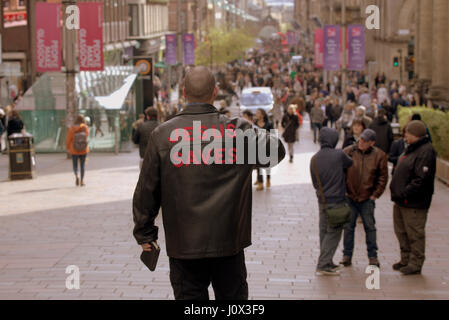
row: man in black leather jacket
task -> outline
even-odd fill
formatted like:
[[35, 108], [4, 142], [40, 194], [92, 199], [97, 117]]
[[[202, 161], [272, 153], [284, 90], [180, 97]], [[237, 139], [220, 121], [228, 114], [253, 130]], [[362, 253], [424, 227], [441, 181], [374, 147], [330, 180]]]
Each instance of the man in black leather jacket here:
[[149, 138], [152, 132], [159, 124], [158, 119], [158, 114], [157, 109], [153, 107], [150, 107], [145, 110], [146, 121], [138, 126], [133, 135], [132, 139], [134, 143], [139, 145], [139, 153], [140, 157], [143, 161]]
[[[213, 74], [206, 67], [197, 67], [190, 70], [185, 78], [184, 95], [188, 102], [186, 108], [172, 119], [160, 125], [151, 134], [133, 201], [134, 235], [137, 241], [145, 251], [151, 251], [150, 242], [157, 240], [158, 227], [153, 224], [161, 206], [165, 233], [167, 254], [170, 262], [170, 279], [176, 299], [208, 299], [208, 287], [212, 281], [216, 299], [248, 299], [248, 288], [246, 278], [246, 270], [243, 250], [251, 244], [252, 185], [251, 180], [252, 169], [259, 167], [272, 167], [281, 161], [285, 155], [284, 147], [278, 138], [266, 131], [255, 128], [248, 122], [241, 118], [230, 119], [220, 114], [212, 104], [218, 92]], [[221, 144], [210, 153], [210, 141], [219, 141], [219, 137], [233, 138], [235, 143], [244, 133], [244, 157], [237, 142], [234, 147], [225, 144]], [[269, 163], [258, 153], [262, 147], [270, 148]], [[254, 151], [251, 147], [257, 144], [257, 155], [254, 160]], [[182, 152], [176, 151], [184, 141]]]

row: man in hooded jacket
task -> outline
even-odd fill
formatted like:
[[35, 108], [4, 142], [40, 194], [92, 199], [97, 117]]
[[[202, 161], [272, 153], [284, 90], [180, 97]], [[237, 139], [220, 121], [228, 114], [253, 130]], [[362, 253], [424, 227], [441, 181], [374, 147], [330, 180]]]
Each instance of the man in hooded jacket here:
[[[346, 195], [345, 174], [344, 170], [352, 166], [353, 160], [340, 149], [336, 150], [335, 148], [338, 142], [338, 132], [334, 129], [325, 127], [321, 129], [320, 134], [319, 142], [321, 146], [321, 150], [313, 156], [310, 166], [310, 169], [313, 185], [316, 190], [319, 205], [320, 255], [317, 267], [317, 274], [322, 275], [338, 275], [337, 268], [339, 267], [333, 263], [333, 257], [340, 241], [343, 227], [335, 228], [330, 227], [327, 223], [326, 210], [346, 202]], [[325, 203], [323, 203], [321, 193], [316, 176], [317, 174], [323, 189]]]

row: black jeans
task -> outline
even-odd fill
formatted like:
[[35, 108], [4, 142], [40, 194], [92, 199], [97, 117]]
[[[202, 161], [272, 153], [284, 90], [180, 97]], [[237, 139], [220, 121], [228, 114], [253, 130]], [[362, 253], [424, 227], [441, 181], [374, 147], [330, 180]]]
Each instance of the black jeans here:
[[208, 288], [211, 282], [214, 291], [216, 300], [248, 300], [248, 293], [247, 274], [243, 249], [240, 253], [234, 256], [226, 257], [186, 260], [181, 259], [169, 258], [170, 268], [170, 279], [174, 292], [175, 300], [209, 300]]
[[79, 159], [81, 175], [81, 180], [83, 180], [85, 171], [85, 165], [86, 155], [72, 155], [73, 167], [74, 172], [77, 177], [78, 175], [78, 161]]

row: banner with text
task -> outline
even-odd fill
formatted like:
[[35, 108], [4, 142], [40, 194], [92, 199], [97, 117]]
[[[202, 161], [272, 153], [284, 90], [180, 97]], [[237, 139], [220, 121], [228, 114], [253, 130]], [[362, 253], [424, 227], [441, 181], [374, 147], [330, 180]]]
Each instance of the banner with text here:
[[177, 43], [176, 34], [168, 34], [165, 36], [166, 44], [166, 50], [165, 63], [168, 65], [176, 65], [177, 61]]
[[324, 39], [323, 38], [323, 29], [315, 29], [314, 42], [314, 64], [315, 68], [322, 68], [323, 66], [323, 56], [324, 52], [323, 43]]
[[348, 70], [361, 71], [365, 70], [365, 52], [364, 25], [348, 25], [348, 44], [349, 48], [348, 61]]
[[80, 15], [79, 43], [79, 65], [81, 71], [100, 71], [104, 70], [103, 38], [103, 13], [102, 8], [103, 4], [98, 2], [80, 2], [78, 4]]
[[341, 45], [341, 30], [339, 25], [326, 25], [324, 28], [324, 69], [330, 71], [336, 71], [340, 69], [341, 59], [340, 61], [341, 53], [340, 55]]
[[36, 71], [39, 72], [60, 71], [61, 67], [61, 22], [60, 18], [61, 14], [61, 5], [57, 3], [51, 3], [37, 2], [35, 7], [36, 11], [35, 13], [36, 21]]
[[195, 63], [195, 51], [194, 38], [194, 34], [188, 33], [190, 34], [185, 34], [183, 35], [184, 55], [184, 65], [194, 65]]

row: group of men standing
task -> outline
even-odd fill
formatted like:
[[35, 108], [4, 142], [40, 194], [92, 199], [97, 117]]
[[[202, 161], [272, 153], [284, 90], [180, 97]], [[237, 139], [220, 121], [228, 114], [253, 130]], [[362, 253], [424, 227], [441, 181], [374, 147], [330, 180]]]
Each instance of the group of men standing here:
[[[320, 133], [321, 150], [311, 160], [311, 174], [319, 202], [320, 214], [320, 256], [318, 260], [317, 273], [323, 275], [338, 275], [341, 266], [347, 267], [351, 266], [354, 247], [354, 235], [357, 217], [361, 217], [365, 232], [369, 264], [379, 267], [376, 223], [374, 214], [377, 200], [384, 192], [388, 182], [387, 154], [376, 146], [376, 132], [370, 129], [364, 130], [358, 141], [342, 150], [335, 149], [338, 141], [338, 132], [330, 128], [323, 128]], [[420, 274], [425, 260], [425, 227], [434, 189], [434, 183], [436, 167], [436, 153], [432, 146], [423, 121], [411, 121], [406, 126], [404, 139], [407, 145], [405, 151], [399, 158], [390, 185], [391, 199], [394, 203], [393, 216], [394, 229], [399, 243], [401, 256], [399, 261], [391, 267], [405, 275]], [[347, 223], [336, 226], [328, 224], [329, 215], [333, 208], [349, 204], [350, 214]], [[344, 230], [343, 258], [339, 266], [333, 263], [333, 258]], [[323, 198], [320, 193], [325, 193]]]

